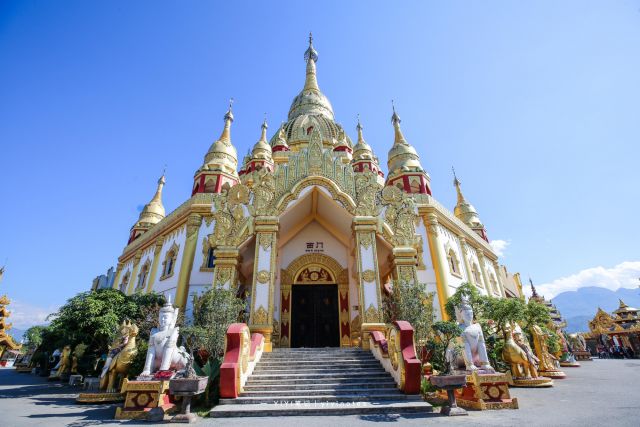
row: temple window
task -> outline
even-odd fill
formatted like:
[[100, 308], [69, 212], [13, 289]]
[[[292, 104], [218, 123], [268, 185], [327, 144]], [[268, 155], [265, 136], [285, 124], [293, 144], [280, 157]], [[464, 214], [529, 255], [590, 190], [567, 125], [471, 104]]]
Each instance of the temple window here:
[[144, 289], [147, 283], [146, 281], [149, 274], [150, 268], [150, 263], [148, 259], [141, 268], [138, 277], [138, 282], [136, 285], [136, 291]]
[[210, 178], [205, 182], [204, 191], [206, 193], [211, 193], [215, 192], [216, 183], [216, 179], [214, 178]]
[[207, 262], [207, 268], [214, 268], [215, 255], [214, 254], [214, 248], [210, 247], [208, 251]]
[[420, 193], [420, 184], [418, 180], [414, 178], [413, 180], [412, 178], [410, 185], [412, 194], [413, 193]]
[[461, 277], [459, 263], [459, 261], [455, 252], [453, 249], [449, 249], [447, 256], [449, 266], [451, 274], [455, 275], [456, 276]]
[[482, 283], [481, 276], [479, 270], [478, 265], [474, 263], [472, 267], [472, 273], [473, 279], [476, 285], [482, 287]]
[[490, 276], [489, 282], [490, 280], [491, 289], [492, 289], [494, 293], [499, 294], [499, 291], [497, 286], [497, 282], [495, 277], [492, 273]]
[[165, 259], [163, 262], [163, 273], [159, 280], [163, 280], [167, 278], [172, 276], [175, 270], [175, 266], [179, 249], [175, 242], [170, 249], [166, 252]]
[[119, 287], [119, 290], [124, 293], [126, 293], [127, 290], [130, 277], [130, 272], [127, 272], [124, 276]]

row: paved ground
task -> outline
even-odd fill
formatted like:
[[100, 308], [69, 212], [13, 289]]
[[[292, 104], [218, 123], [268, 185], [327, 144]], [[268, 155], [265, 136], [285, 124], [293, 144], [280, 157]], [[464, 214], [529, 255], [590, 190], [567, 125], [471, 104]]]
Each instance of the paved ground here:
[[[558, 380], [552, 389], [511, 389], [512, 395], [519, 399], [520, 410], [511, 410], [472, 412], [466, 417], [381, 416], [303, 417], [215, 419], [201, 419], [199, 425], [232, 426], [290, 427], [323, 426], [371, 426], [383, 422], [406, 426], [438, 425], [521, 426], [636, 426], [640, 425], [640, 361], [614, 360], [596, 360], [592, 362], [583, 362], [582, 368], [566, 369], [569, 376], [566, 380]], [[99, 425], [104, 426], [150, 425], [150, 423], [112, 421], [115, 406], [81, 405], [75, 403], [75, 390], [67, 386], [47, 383], [44, 379], [27, 374], [18, 374], [12, 369], [0, 369], [0, 425], [7, 427], [32, 426], [71, 426], [75, 427]]]

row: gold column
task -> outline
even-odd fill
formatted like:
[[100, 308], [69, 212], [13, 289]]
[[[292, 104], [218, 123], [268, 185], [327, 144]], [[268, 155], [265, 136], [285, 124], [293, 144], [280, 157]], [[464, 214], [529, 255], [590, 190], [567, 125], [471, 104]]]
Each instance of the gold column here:
[[[382, 305], [380, 277], [377, 259], [376, 240], [376, 233], [378, 220], [376, 217], [362, 216], [358, 216], [353, 219], [353, 228], [356, 239], [356, 247], [357, 273], [360, 314], [362, 323], [361, 328], [361, 344], [364, 349], [369, 349], [369, 338], [370, 332], [378, 330], [383, 332], [385, 328], [382, 316]], [[371, 287], [371, 284], [375, 288], [373, 298], [366, 299], [365, 287]], [[364, 252], [370, 253], [373, 259], [369, 261], [363, 255]]]
[[132, 294], [135, 287], [137, 283], [138, 279], [137, 277], [140, 266], [140, 262], [142, 255], [142, 251], [138, 250], [134, 257], [134, 264], [130, 278], [129, 284], [125, 294], [129, 295]]
[[464, 237], [459, 237], [459, 240], [461, 248], [462, 255], [464, 262], [465, 268], [467, 272], [467, 277], [469, 282], [479, 286], [480, 284], [475, 283], [475, 279], [473, 276], [471, 266], [468, 257], [468, 248], [466, 240]]
[[[265, 216], [255, 217], [256, 244], [251, 296], [251, 308], [249, 324], [251, 332], [261, 333], [265, 339], [265, 351], [270, 352], [272, 348], [271, 336], [273, 331], [273, 320], [275, 279], [277, 248], [277, 233], [279, 229], [279, 217]], [[267, 286], [267, 300], [262, 299], [258, 302], [258, 297], [265, 294], [257, 291]], [[268, 256], [268, 260], [263, 259]]]
[[396, 281], [401, 281], [407, 283], [418, 283], [416, 263], [417, 265], [417, 250], [412, 247], [398, 247], [393, 249], [393, 276]]
[[152, 287], [156, 277], [159, 264], [161, 264], [160, 255], [161, 251], [164, 241], [164, 237], [157, 237], [155, 244], [154, 257], [149, 276], [146, 292], [149, 293], [152, 291]]
[[[239, 259], [239, 252], [236, 246], [217, 246], [214, 250], [215, 259], [214, 262], [214, 266], [213, 285], [227, 287], [236, 288], [237, 286], [238, 275], [237, 270]], [[210, 241], [210, 242], [214, 247], [216, 242]], [[209, 235], [210, 240], [214, 235]]]
[[431, 256], [436, 278], [436, 284], [438, 291], [438, 300], [442, 315], [443, 320], [448, 320], [448, 316], [445, 309], [446, 302], [451, 295], [448, 283], [448, 264], [445, 256], [443, 252], [443, 246], [439, 238], [438, 222], [437, 215], [431, 212], [423, 212], [421, 209], [420, 212], [426, 225]]
[[114, 279], [112, 287], [114, 289], [118, 289], [119, 287], [119, 282], [122, 270], [123, 265], [125, 265], [121, 262], [118, 262], [116, 268], [115, 276]]
[[198, 238], [198, 233], [202, 220], [202, 216], [197, 214], [190, 214], [187, 220], [187, 233], [184, 250], [181, 263], [175, 300], [175, 306], [185, 310], [188, 294], [190, 274], [193, 266], [194, 256]]
[[[480, 265], [479, 267], [483, 278], [484, 283], [486, 284], [486, 288], [489, 295], [493, 295], [494, 294], [494, 290], [491, 285], [491, 283], [488, 277], [485, 266], [485, 262], [484, 251], [480, 250], [477, 250], [478, 261]], [[497, 283], [497, 278], [496, 281]]]
[[499, 273], [499, 268], [500, 268], [497, 262], [498, 261], [492, 260], [492, 263], [495, 271], [496, 277], [496, 281], [498, 288], [499, 291], [502, 297], [506, 297], [506, 293], [504, 289], [504, 284], [501, 279], [501, 275]]

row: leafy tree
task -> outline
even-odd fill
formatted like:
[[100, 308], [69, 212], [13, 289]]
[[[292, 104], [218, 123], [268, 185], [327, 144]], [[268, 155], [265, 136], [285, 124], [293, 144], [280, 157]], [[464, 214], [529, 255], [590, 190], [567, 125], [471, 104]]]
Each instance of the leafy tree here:
[[521, 326], [524, 331], [529, 331], [532, 326], [537, 325], [542, 327], [549, 324], [551, 322], [551, 318], [549, 308], [543, 304], [537, 301], [530, 299], [525, 306], [523, 320]]
[[227, 329], [231, 324], [240, 321], [247, 303], [242, 299], [237, 297], [235, 289], [228, 289], [221, 286], [213, 286], [201, 296], [195, 300], [193, 311], [193, 325], [182, 329], [183, 336], [187, 337], [190, 347], [195, 350], [205, 350], [211, 359], [220, 361], [223, 356]]
[[45, 331], [47, 330], [47, 326], [38, 325], [40, 326], [33, 326], [29, 328], [24, 332], [23, 337], [30, 349], [35, 349], [41, 345], [43, 341]]
[[229, 326], [233, 323], [244, 320], [244, 311], [246, 307], [246, 301], [238, 297], [235, 289], [228, 289], [221, 286], [215, 285], [194, 301], [193, 314], [193, 324], [182, 329], [182, 336], [186, 337], [189, 348], [195, 353], [195, 358], [198, 363], [193, 365], [198, 375], [204, 375], [210, 377], [207, 390], [201, 399], [209, 406], [217, 402], [219, 391], [219, 370], [224, 354], [226, 335]]
[[418, 354], [423, 359], [425, 355], [425, 348], [428, 338], [432, 332], [432, 328], [434, 318], [433, 313], [433, 293], [428, 293], [426, 289], [426, 284], [422, 283], [411, 283], [398, 281], [394, 283], [391, 295], [385, 297], [383, 303], [383, 307], [385, 318], [385, 322], [390, 323], [397, 320], [403, 320], [409, 322], [414, 329], [414, 337]]
[[456, 309], [462, 302], [463, 297], [466, 297], [474, 312], [474, 317], [476, 320], [482, 318], [487, 302], [488, 297], [481, 295], [476, 286], [475, 286], [468, 282], [465, 282], [458, 287], [455, 292], [447, 301], [445, 305], [445, 310], [451, 319], [456, 319]]
[[462, 334], [462, 330], [458, 324], [452, 321], [439, 321], [432, 324], [432, 329], [435, 335], [435, 339], [428, 340], [427, 346], [431, 355], [430, 362], [435, 370], [437, 370], [446, 375], [450, 372], [450, 365], [446, 360], [446, 356], [447, 350], [454, 339], [458, 337]]

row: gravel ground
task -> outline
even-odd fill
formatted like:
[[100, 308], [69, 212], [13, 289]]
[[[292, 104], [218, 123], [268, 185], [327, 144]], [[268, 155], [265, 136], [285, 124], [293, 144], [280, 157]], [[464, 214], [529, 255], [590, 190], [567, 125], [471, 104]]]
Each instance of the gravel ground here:
[[[583, 362], [581, 368], [565, 368], [569, 378], [555, 381], [555, 387], [548, 389], [511, 389], [511, 394], [519, 400], [520, 410], [469, 412], [469, 416], [463, 417], [371, 415], [356, 416], [257, 418], [201, 419], [198, 424], [222, 426], [300, 427], [313, 426], [361, 426], [384, 422], [400, 425], [415, 425], [454, 424], [488, 426], [513, 426], [517, 425], [534, 426], [640, 426], [640, 360], [596, 360], [592, 362]], [[27, 374], [18, 374], [12, 369], [0, 369], [0, 425], [8, 427], [29, 426], [81, 426], [152, 425], [145, 422], [125, 421], [119, 422], [112, 419], [115, 410], [113, 405], [80, 405], [75, 402], [76, 389], [53, 383], [47, 383], [45, 379]]]

